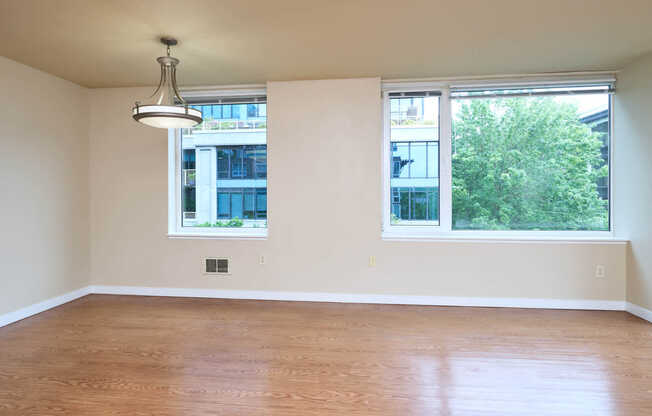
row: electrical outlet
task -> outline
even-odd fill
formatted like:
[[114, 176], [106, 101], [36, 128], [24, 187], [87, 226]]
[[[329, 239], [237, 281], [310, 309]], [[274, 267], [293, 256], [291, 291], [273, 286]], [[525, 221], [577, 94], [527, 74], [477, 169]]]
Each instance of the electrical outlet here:
[[259, 263], [260, 265], [264, 265], [266, 261], [266, 260], [264, 255], [260, 255], [259, 258]]
[[369, 258], [369, 267], [375, 267], [376, 265], [376, 257], [372, 255]]
[[603, 278], [606, 276], [605, 267], [604, 265], [596, 265], [595, 273], [595, 277], [598, 278]]

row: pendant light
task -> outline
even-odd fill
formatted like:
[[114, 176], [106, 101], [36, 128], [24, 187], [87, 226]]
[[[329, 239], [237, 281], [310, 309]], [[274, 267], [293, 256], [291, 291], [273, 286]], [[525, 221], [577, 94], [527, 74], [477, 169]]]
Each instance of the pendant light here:
[[199, 110], [189, 107], [178, 91], [176, 80], [176, 67], [180, 61], [170, 55], [170, 47], [177, 44], [177, 39], [164, 37], [160, 41], [167, 47], [167, 56], [156, 58], [161, 67], [161, 75], [158, 87], [152, 96], [147, 99], [148, 103], [144, 104], [136, 102], [132, 112], [134, 120], [153, 127], [169, 129], [174, 128], [187, 128], [192, 127], [202, 122], [202, 114]]

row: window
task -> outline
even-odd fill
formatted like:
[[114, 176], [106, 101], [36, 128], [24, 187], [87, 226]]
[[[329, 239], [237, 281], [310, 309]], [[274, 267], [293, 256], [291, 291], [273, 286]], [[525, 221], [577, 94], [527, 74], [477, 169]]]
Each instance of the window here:
[[389, 124], [389, 136], [391, 175], [390, 181], [391, 203], [391, 223], [395, 225], [437, 225], [439, 221], [439, 92], [398, 92], [389, 94], [390, 119]]
[[400, 90], [400, 85], [386, 87], [384, 93], [385, 134], [384, 147], [385, 163], [384, 236], [464, 236], [471, 232], [488, 236], [608, 236], [611, 230], [610, 195], [610, 127], [613, 85], [610, 81], [512, 85], [488, 88], [440, 84], [437, 90]]
[[218, 97], [213, 101], [191, 105], [202, 110], [205, 122], [193, 128], [174, 131], [170, 134], [171, 157], [175, 159], [175, 166], [171, 166], [174, 184], [169, 194], [175, 198], [171, 203], [170, 234], [190, 234], [226, 236], [265, 237], [267, 224], [267, 156], [266, 133], [266, 100], [262, 94], [249, 97]]

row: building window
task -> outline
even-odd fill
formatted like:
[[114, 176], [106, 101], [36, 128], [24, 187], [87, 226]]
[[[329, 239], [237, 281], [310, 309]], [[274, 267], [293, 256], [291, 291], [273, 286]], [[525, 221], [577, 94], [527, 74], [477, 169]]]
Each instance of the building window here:
[[266, 179], [267, 173], [267, 166], [266, 145], [232, 145], [230, 146], [216, 146], [217, 152], [217, 179]]
[[435, 221], [439, 218], [438, 213], [438, 194], [435, 188], [403, 187], [391, 187], [392, 197], [392, 217], [404, 220], [414, 220]]
[[236, 188], [234, 189], [220, 189], [217, 194], [217, 199], [218, 218], [223, 219], [235, 219], [237, 218], [245, 220], [265, 220], [267, 211], [266, 200], [266, 188]]
[[392, 154], [392, 178], [438, 178], [438, 165], [439, 145], [438, 141], [420, 142], [415, 141], [413, 142], [391, 142]]
[[[613, 86], [611, 82], [566, 84], [562, 82], [553, 86], [509, 85], [487, 89], [472, 87], [442, 85], [440, 91], [399, 91], [395, 88], [386, 88], [384, 95], [385, 105], [386, 187], [384, 235], [469, 235], [470, 230], [487, 236], [530, 235], [579, 236], [610, 232], [610, 127]], [[405, 225], [419, 225], [412, 229]]]
[[264, 236], [267, 225], [267, 155], [266, 132], [266, 104], [264, 95], [244, 98], [219, 97], [215, 103], [191, 104], [203, 111], [204, 122], [195, 128], [176, 130], [173, 144], [179, 153], [181, 191], [178, 195], [180, 211], [171, 223], [171, 233], [181, 234], [185, 233]]

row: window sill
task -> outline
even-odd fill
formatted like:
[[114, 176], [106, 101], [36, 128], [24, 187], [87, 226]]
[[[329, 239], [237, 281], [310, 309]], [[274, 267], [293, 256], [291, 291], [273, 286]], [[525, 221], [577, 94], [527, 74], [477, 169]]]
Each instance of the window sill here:
[[592, 236], [588, 235], [579, 236], [553, 235], [532, 235], [534, 234], [509, 235], [489, 233], [485, 234], [476, 232], [472, 233], [420, 234], [408, 234], [404, 232], [383, 232], [381, 236], [383, 241], [444, 242], [490, 243], [541, 243], [574, 244], [628, 244], [629, 240], [620, 238], [616, 238], [610, 235], [606, 234]]
[[266, 229], [261, 231], [259, 230], [253, 231], [249, 230], [244, 232], [243, 231], [233, 232], [226, 232], [222, 231], [218, 232], [168, 232], [167, 237], [171, 239], [227, 239], [231, 240], [235, 239], [244, 240], [266, 240], [268, 234]]

